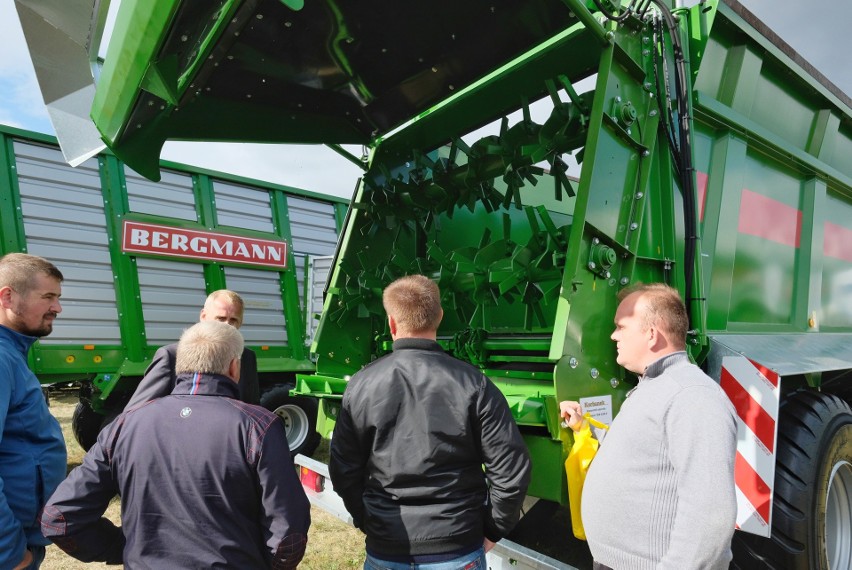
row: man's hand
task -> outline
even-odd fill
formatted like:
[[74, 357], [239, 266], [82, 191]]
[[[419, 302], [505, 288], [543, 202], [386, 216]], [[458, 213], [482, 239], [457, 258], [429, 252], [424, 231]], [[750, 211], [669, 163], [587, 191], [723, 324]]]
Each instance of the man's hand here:
[[20, 570], [28, 567], [32, 564], [33, 560], [33, 556], [29, 549], [25, 549], [24, 556], [21, 562], [16, 566], [15, 566], [13, 570]]
[[575, 401], [564, 401], [560, 403], [560, 415], [564, 421], [563, 425], [570, 428], [576, 432], [581, 429], [584, 421], [582, 405]]
[[493, 542], [486, 538], [484, 538], [483, 546], [484, 550], [486, 553], [490, 551], [496, 544], [497, 543]]

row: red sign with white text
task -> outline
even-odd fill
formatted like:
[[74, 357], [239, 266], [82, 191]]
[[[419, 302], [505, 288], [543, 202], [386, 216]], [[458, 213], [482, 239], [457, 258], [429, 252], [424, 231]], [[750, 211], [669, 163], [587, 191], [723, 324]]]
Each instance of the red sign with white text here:
[[260, 239], [221, 233], [130, 221], [125, 220], [123, 228], [122, 251], [130, 253], [142, 253], [146, 254], [230, 262], [281, 269], [286, 269], [287, 247], [286, 242]]

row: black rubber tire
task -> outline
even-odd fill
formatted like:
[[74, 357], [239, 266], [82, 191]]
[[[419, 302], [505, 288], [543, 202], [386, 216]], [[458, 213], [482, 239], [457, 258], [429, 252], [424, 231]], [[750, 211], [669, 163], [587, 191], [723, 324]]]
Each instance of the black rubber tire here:
[[96, 441], [104, 420], [104, 416], [94, 411], [90, 405], [84, 401], [79, 401], [72, 416], [72, 431], [77, 442], [86, 452], [90, 449]]
[[261, 405], [281, 417], [284, 422], [291, 454], [293, 456], [300, 454], [309, 456], [315, 451], [322, 437], [316, 431], [316, 425], [318, 406], [318, 402], [315, 398], [300, 396], [289, 396], [290, 386], [277, 386], [264, 393], [261, 397]]
[[[810, 390], [801, 390], [791, 394], [782, 403], [780, 410], [771, 538], [767, 539], [736, 531], [732, 545], [735, 560], [730, 567], [744, 570], [765, 569], [790, 570], [833, 570], [849, 568], [848, 563], [851, 519], [849, 515], [852, 505], [843, 505], [846, 509], [838, 518], [836, 510], [829, 519], [843, 523], [829, 525], [834, 531], [829, 530], [831, 543], [838, 545], [837, 540], [845, 541], [846, 552], [839, 556], [836, 549], [829, 556], [826, 545], [826, 505], [833, 473], [845, 475], [843, 483], [835, 476], [833, 483], [838, 486], [831, 491], [833, 499], [839, 498], [843, 488], [848, 489], [852, 472], [852, 408], [839, 397]], [[844, 495], [842, 500], [852, 502], [852, 495]], [[839, 536], [839, 527], [846, 536]]]

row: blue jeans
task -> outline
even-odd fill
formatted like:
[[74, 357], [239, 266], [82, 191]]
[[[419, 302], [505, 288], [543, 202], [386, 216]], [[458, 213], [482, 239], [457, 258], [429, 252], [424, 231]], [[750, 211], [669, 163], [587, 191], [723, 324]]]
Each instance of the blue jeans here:
[[451, 560], [432, 563], [416, 563], [387, 561], [375, 558], [367, 554], [364, 566], [364, 570], [486, 570], [487, 566], [485, 553], [483, 547], [466, 555]]

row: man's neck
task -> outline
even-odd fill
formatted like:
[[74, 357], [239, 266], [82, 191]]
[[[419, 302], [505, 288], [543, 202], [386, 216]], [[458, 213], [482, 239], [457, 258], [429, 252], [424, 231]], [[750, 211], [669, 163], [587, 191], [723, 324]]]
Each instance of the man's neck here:
[[431, 340], [436, 342], [437, 338], [436, 331], [428, 331], [424, 332], [416, 333], [404, 332], [400, 332], [396, 335], [392, 335], [392, 339], [395, 341], [397, 340], [413, 338]]

